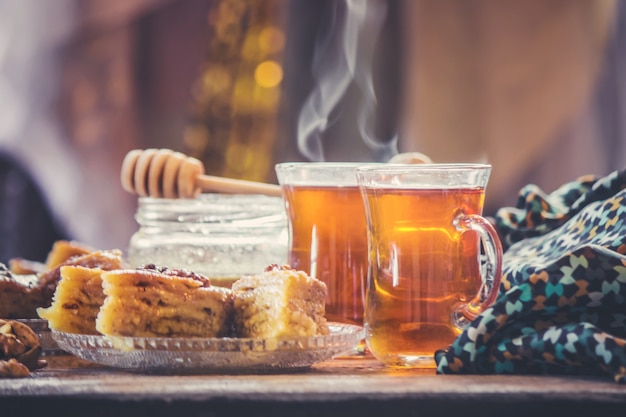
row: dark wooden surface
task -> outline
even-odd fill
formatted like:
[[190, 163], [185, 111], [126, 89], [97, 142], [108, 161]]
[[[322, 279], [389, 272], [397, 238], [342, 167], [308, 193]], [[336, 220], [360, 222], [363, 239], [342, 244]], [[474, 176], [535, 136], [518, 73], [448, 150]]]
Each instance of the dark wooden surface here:
[[617, 416], [626, 414], [626, 386], [613, 383], [609, 378], [538, 376], [468, 376], [435, 375], [434, 370], [389, 370], [373, 359], [340, 359], [319, 364], [304, 371], [281, 373], [245, 373], [186, 375], [146, 375], [98, 366], [70, 356], [47, 357], [49, 367], [33, 372], [31, 377], [23, 379], [0, 379], [0, 416], [167, 416], [329, 416], [394, 416], [401, 415], [424, 416], [557, 416], [562, 415]]

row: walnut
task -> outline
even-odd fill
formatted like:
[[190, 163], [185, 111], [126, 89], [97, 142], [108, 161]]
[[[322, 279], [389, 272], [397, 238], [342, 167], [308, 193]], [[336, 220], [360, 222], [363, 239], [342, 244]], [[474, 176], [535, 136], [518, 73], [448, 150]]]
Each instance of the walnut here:
[[29, 370], [26, 366], [14, 359], [9, 359], [8, 361], [0, 360], [0, 378], [17, 378], [28, 377], [30, 374]]
[[17, 321], [0, 319], [0, 377], [23, 377], [29, 375], [29, 371], [46, 366], [46, 362], [39, 360], [41, 353], [41, 347], [39, 338], [30, 327], [23, 323]]

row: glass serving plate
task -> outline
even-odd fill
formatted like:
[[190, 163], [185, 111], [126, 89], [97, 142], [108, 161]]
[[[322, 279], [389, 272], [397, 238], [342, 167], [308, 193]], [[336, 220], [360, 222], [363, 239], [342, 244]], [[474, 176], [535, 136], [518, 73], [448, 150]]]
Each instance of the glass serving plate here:
[[309, 367], [314, 364], [354, 351], [365, 336], [364, 329], [360, 326], [338, 323], [329, 323], [330, 334], [325, 336], [253, 339], [249, 338], [159, 338], [137, 337], [111, 337], [96, 335], [71, 334], [52, 330], [52, 336], [60, 348], [82, 359], [103, 365], [135, 371], [177, 373], [233, 370], [238, 371], [295, 369]]

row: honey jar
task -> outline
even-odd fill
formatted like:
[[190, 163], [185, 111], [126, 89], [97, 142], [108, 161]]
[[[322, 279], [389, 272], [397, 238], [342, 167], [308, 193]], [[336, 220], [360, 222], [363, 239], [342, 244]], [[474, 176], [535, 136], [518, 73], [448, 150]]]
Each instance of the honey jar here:
[[258, 195], [202, 194], [194, 199], [171, 199], [140, 197], [135, 218], [140, 227], [129, 240], [128, 258], [133, 268], [149, 264], [189, 270], [209, 277], [213, 285], [228, 287], [242, 275], [261, 273], [269, 264], [285, 264], [287, 260], [287, 248], [288, 240], [286, 216], [281, 198]]

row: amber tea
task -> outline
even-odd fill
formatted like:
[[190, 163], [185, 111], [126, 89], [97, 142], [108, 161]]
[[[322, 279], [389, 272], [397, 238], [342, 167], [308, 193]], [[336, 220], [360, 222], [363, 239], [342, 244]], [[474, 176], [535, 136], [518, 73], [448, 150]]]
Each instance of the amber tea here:
[[284, 189], [288, 210], [291, 243], [288, 258], [292, 267], [303, 270], [326, 283], [329, 293], [326, 305], [326, 316], [333, 321], [347, 322], [362, 324], [363, 318], [363, 287], [367, 271], [367, 239], [365, 213], [361, 196], [358, 187], [285, 186]]
[[[479, 308], [484, 301], [475, 301], [482, 284], [480, 257], [480, 234], [491, 249], [490, 241], [497, 238], [494, 231], [481, 216], [484, 199], [484, 184], [459, 184], [456, 177], [442, 184], [438, 178], [435, 183], [419, 176], [414, 178], [401, 175], [402, 168], [380, 169], [388, 173], [372, 178], [379, 170], [359, 171], [367, 215], [370, 249], [370, 267], [364, 314], [368, 346], [376, 357], [390, 366], [411, 366], [434, 367], [434, 352], [449, 345], [461, 331], [459, 320], [472, 313], [471, 306], [477, 302]], [[493, 252], [498, 252], [499, 242]], [[443, 176], [451, 174], [444, 170]]]
[[312, 162], [310, 163], [283, 163], [276, 166], [277, 177], [282, 188], [288, 220], [289, 238], [289, 249], [288, 258], [292, 267], [303, 270], [326, 283], [328, 290], [326, 305], [326, 315], [328, 320], [363, 325], [363, 312], [364, 290], [368, 266], [368, 252], [367, 229], [364, 206], [356, 178], [355, 169], [360, 166], [376, 166], [381, 164]]

